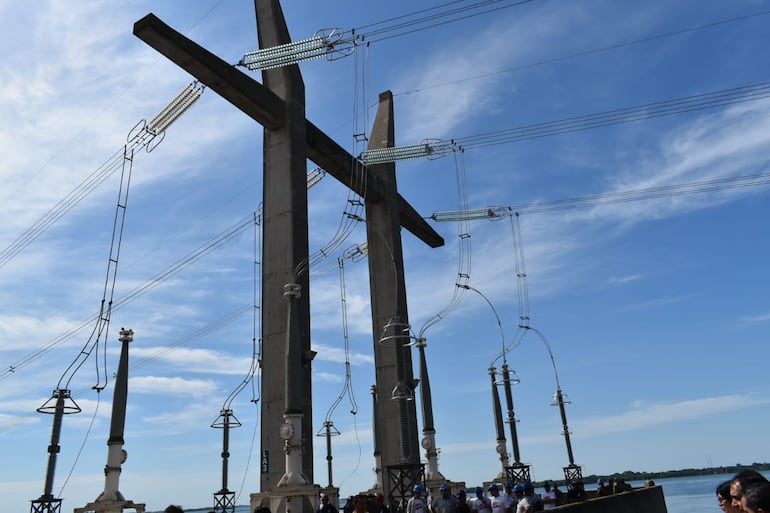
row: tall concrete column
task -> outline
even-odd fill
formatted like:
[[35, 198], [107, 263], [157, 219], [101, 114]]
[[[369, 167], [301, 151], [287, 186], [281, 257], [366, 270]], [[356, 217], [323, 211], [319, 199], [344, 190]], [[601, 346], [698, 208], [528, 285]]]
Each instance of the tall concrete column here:
[[[410, 348], [405, 346], [408, 341], [408, 318], [397, 188], [394, 162], [369, 166], [371, 173], [381, 179], [384, 191], [383, 198], [378, 201], [366, 201], [367, 236], [376, 379], [378, 430], [383, 471], [383, 492], [387, 498], [393, 491], [387, 475], [389, 468], [399, 466], [413, 470], [420, 466], [415, 402], [404, 397], [408, 393], [414, 394], [413, 371]], [[395, 146], [392, 92], [387, 91], [380, 94], [378, 107], [369, 143], [369, 150]], [[390, 338], [386, 343], [381, 342], [384, 330]], [[401, 398], [393, 400], [394, 392]]]
[[[262, 469], [260, 484], [263, 492], [277, 485], [286, 472], [285, 449], [287, 441], [302, 448], [301, 473], [312, 482], [313, 476], [312, 453], [312, 405], [311, 398], [309, 278], [307, 271], [295, 277], [295, 270], [308, 256], [308, 223], [306, 175], [305, 88], [298, 66], [292, 65], [261, 72], [264, 85], [281, 99], [285, 123], [278, 128], [264, 131], [262, 288], [262, 379], [261, 434]], [[265, 48], [292, 42], [278, 0], [255, 0], [259, 47]], [[298, 294], [287, 301], [284, 295], [286, 285], [298, 285]], [[292, 317], [291, 330], [288, 324], [290, 307]], [[287, 431], [294, 431], [291, 440], [287, 440]]]

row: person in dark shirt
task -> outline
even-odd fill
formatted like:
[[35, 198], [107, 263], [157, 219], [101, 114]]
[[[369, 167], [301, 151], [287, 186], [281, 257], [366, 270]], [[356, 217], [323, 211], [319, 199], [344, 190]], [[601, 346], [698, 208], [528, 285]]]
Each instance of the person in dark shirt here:
[[338, 513], [337, 509], [334, 505], [330, 503], [328, 495], [326, 493], [322, 493], [320, 497], [321, 501], [320, 505], [316, 513]]
[[574, 502], [578, 502], [586, 500], [587, 496], [586, 492], [584, 488], [584, 483], [580, 480], [576, 480], [571, 481], [571, 486], [567, 493], [567, 499], [570, 503]]
[[375, 513], [390, 513], [389, 507], [385, 504], [384, 495], [381, 493], [377, 493], [375, 500], [376, 500]]
[[471, 513], [471, 509], [469, 504], [467, 502], [467, 497], [466, 493], [464, 489], [460, 489], [458, 492], [457, 499], [458, 497], [457, 513]]
[[354, 496], [350, 495], [347, 500], [343, 509], [343, 513], [352, 513], [354, 509]]
[[610, 495], [611, 493], [610, 489], [606, 486], [604, 480], [600, 479], [599, 479], [597, 483], [597, 488], [596, 492], [597, 496], [603, 496]]

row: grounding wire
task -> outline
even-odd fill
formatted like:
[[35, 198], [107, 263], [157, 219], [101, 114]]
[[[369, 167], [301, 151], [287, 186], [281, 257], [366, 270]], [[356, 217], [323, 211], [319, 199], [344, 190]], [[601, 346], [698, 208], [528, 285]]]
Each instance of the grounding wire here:
[[[431, 318], [426, 321], [420, 329], [417, 335], [417, 339], [423, 339], [427, 330], [447, 316], [460, 303], [470, 281], [471, 265], [471, 239], [470, 224], [468, 219], [457, 219], [458, 250], [458, 268], [456, 280], [453, 289], [453, 294], [448, 304]], [[463, 211], [468, 209], [467, 183], [464, 160], [463, 150], [452, 151], [455, 161], [458, 210]]]
[[551, 346], [546, 337], [538, 330], [528, 325], [526, 329], [527, 329], [532, 331], [536, 333], [544, 344], [549, 354], [552, 365], [554, 372], [557, 389], [561, 389], [557, 368]]
[[254, 233], [252, 270], [253, 272], [252, 326], [252, 351], [250, 364], [247, 374], [228, 396], [223, 403], [222, 410], [231, 410], [233, 400], [254, 380], [261, 358], [260, 351], [258, 347], [257, 328], [257, 322], [259, 307], [259, 300], [257, 292], [259, 261], [257, 255], [259, 246], [258, 241], [258, 234], [260, 226], [259, 217], [255, 211], [253, 218]]
[[505, 73], [523, 70], [585, 56], [604, 52], [657, 40], [715, 27], [730, 23], [743, 21], [753, 18], [770, 14], [770, 9], [747, 15], [713, 21], [709, 23], [665, 33], [653, 35], [630, 41], [622, 41], [606, 46], [587, 50], [508, 68], [500, 70], [423, 87], [416, 89], [394, 93], [394, 96], [405, 95], [422, 92], [431, 89], [489, 77]]
[[507, 347], [507, 351], [510, 352], [520, 345], [525, 339], [530, 320], [528, 285], [519, 218], [519, 213], [508, 207], [507, 212], [510, 223], [513, 246], [515, 271], [517, 286], [517, 299], [519, 314], [519, 319], [515, 333]]
[[[221, 410], [222, 415], [227, 411], [232, 412], [232, 404], [236, 397], [250, 384], [252, 385], [252, 398], [251, 403], [256, 405], [259, 399], [254, 397], [254, 381], [258, 379], [257, 374], [261, 360], [261, 350], [258, 344], [257, 331], [257, 321], [260, 302], [258, 291], [260, 262], [258, 257], [260, 249], [261, 216], [255, 211], [253, 217], [253, 232], [252, 287], [252, 354], [249, 369], [246, 375], [225, 400]], [[242, 478], [241, 485], [236, 496], [235, 503], [242, 492], [249, 469], [254, 443], [257, 423], [255, 419], [249, 454]], [[229, 425], [224, 425], [222, 429], [230, 429]], [[212, 424], [213, 428], [219, 417]]]
[[362, 446], [358, 430], [357, 419], [354, 414], [353, 421], [354, 433], [358, 450], [356, 463], [350, 473], [344, 478], [340, 481], [340, 485], [338, 488], [348, 479], [356, 474], [360, 466], [362, 458]]
[[501, 358], [506, 362], [506, 354], [507, 352], [503, 327], [499, 314], [493, 304], [488, 297], [475, 287], [469, 285], [465, 285], [464, 288], [475, 292], [482, 297], [489, 306], [493, 313], [497, 322], [501, 337], [501, 352], [492, 359], [489, 368], [495, 367], [496, 362]]
[[345, 380], [342, 388], [338, 396], [332, 403], [327, 411], [325, 418], [325, 424], [332, 422], [332, 417], [334, 412], [341, 402], [347, 395], [351, 405], [350, 413], [355, 416], [359, 410], [354, 395], [352, 383], [352, 376], [350, 358], [349, 337], [347, 313], [347, 304], [344, 265], [344, 258], [338, 258], [339, 275], [340, 285], [340, 296], [342, 320], [343, 332], [343, 340], [345, 359]]
[[[120, 251], [127, 207], [128, 196], [133, 166], [134, 150], [129, 148], [128, 144], [124, 147], [123, 162], [117, 204], [115, 210], [108, 262], [100, 308], [93, 331], [78, 354], [71, 362], [62, 374], [56, 386], [57, 390], [63, 389], [69, 389], [70, 382], [77, 372], [88, 359], [94, 350], [96, 351], [95, 361], [97, 381], [93, 388], [98, 391], [105, 388], [107, 376], [106, 369], [106, 346], [108, 338]], [[99, 368], [99, 351], [101, 347], [104, 355], [104, 383], [102, 383]], [[129, 135], [129, 142], [133, 139]]]
[[[334, 235], [320, 248], [314, 252], [297, 265], [294, 271], [295, 279], [303, 275], [319, 264], [337, 249], [351, 235], [358, 223], [364, 220], [364, 203], [355, 191], [360, 182], [360, 190], [366, 191], [367, 168], [353, 155], [358, 155], [357, 145], [366, 141], [366, 134], [365, 129], [359, 129], [360, 115], [364, 116], [363, 122], [365, 127], [367, 122], [366, 114], [367, 110], [366, 87], [366, 74], [368, 67], [368, 50], [362, 59], [364, 63], [359, 63], [359, 52], [355, 52], [354, 77], [353, 117], [354, 121], [353, 134], [353, 150], [351, 154], [351, 176], [348, 185], [346, 204]], [[360, 102], [363, 106], [362, 110], [359, 106]], [[363, 94], [358, 94], [360, 89]], [[364, 45], [368, 48], [368, 44]]]
[[254, 274], [253, 281], [253, 302], [252, 331], [253, 342], [257, 357], [257, 364], [256, 375], [252, 382], [252, 395], [251, 402], [256, 405], [261, 398], [261, 386], [260, 379], [261, 375], [262, 349], [262, 338], [258, 336], [261, 332], [261, 326], [258, 313], [262, 306], [261, 269], [262, 241], [262, 216], [260, 212], [262, 211], [262, 204], [259, 205], [258, 212], [254, 212], [254, 261], [253, 270]]
[[[252, 331], [253, 351], [257, 353], [255, 374], [251, 380], [252, 394], [251, 403], [257, 405], [261, 398], [261, 382], [260, 384], [262, 353], [262, 338], [257, 336], [259, 332], [257, 328], [258, 322], [257, 310], [261, 307], [261, 272], [257, 272], [261, 267], [260, 257], [261, 253], [261, 214], [254, 212], [254, 230], [253, 301]], [[259, 408], [255, 408], [256, 415], [246, 462], [240, 485], [235, 498], [236, 505], [244, 488], [250, 468], [252, 456], [256, 442], [256, 437], [259, 430]], [[262, 212], [261, 203], [258, 211]]]

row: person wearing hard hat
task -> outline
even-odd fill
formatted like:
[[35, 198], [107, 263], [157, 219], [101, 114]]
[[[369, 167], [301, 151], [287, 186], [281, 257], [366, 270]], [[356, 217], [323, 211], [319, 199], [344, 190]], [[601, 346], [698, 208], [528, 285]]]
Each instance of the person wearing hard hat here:
[[505, 498], [500, 496], [499, 490], [499, 486], [493, 483], [488, 489], [491, 495], [490, 499], [492, 511], [492, 513], [510, 513], [508, 503]]
[[490, 500], [484, 496], [484, 492], [482, 487], [478, 486], [475, 490], [476, 496], [477, 497], [472, 506], [473, 513], [492, 513], [491, 504]]
[[505, 492], [503, 496], [507, 502], [507, 507], [511, 512], [516, 505], [517, 501], [513, 493], [513, 485], [510, 481], [505, 484]]
[[407, 506], [406, 513], [429, 513], [426, 499], [423, 496], [424, 490], [423, 486], [418, 484], [413, 487], [413, 496], [408, 500]]
[[524, 487], [520, 484], [517, 483], [514, 487], [514, 494], [517, 499], [516, 513], [531, 513], [532, 507], [527, 499], [524, 495]]
[[439, 490], [440, 494], [432, 501], [431, 508], [432, 513], [457, 513], [458, 499], [450, 494], [450, 487], [445, 483], [441, 483]]

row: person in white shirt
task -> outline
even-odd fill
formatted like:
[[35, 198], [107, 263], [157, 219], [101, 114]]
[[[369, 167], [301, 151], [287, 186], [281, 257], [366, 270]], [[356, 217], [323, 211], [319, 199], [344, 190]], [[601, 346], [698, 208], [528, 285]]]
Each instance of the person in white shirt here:
[[422, 495], [424, 492], [424, 488], [419, 484], [414, 486], [413, 491], [413, 497], [410, 498], [407, 504], [406, 513], [429, 513], [426, 499]]
[[472, 509], [474, 513], [492, 513], [491, 505], [491, 501], [483, 495], [483, 488], [479, 486], [475, 488], [476, 498], [472, 505]]
[[492, 484], [489, 488], [492, 513], [510, 513], [509, 510], [510, 506], [507, 500], [504, 496], [500, 496], [499, 492], [499, 488], [497, 484]]
[[541, 495], [544, 510], [552, 509], [556, 507], [557, 500], [556, 493], [551, 488], [551, 481], [544, 481], [544, 491]]
[[518, 501], [516, 508], [516, 513], [531, 513], [532, 508], [527, 499], [524, 495], [524, 487], [520, 484], [516, 484], [514, 487], [514, 494]]

